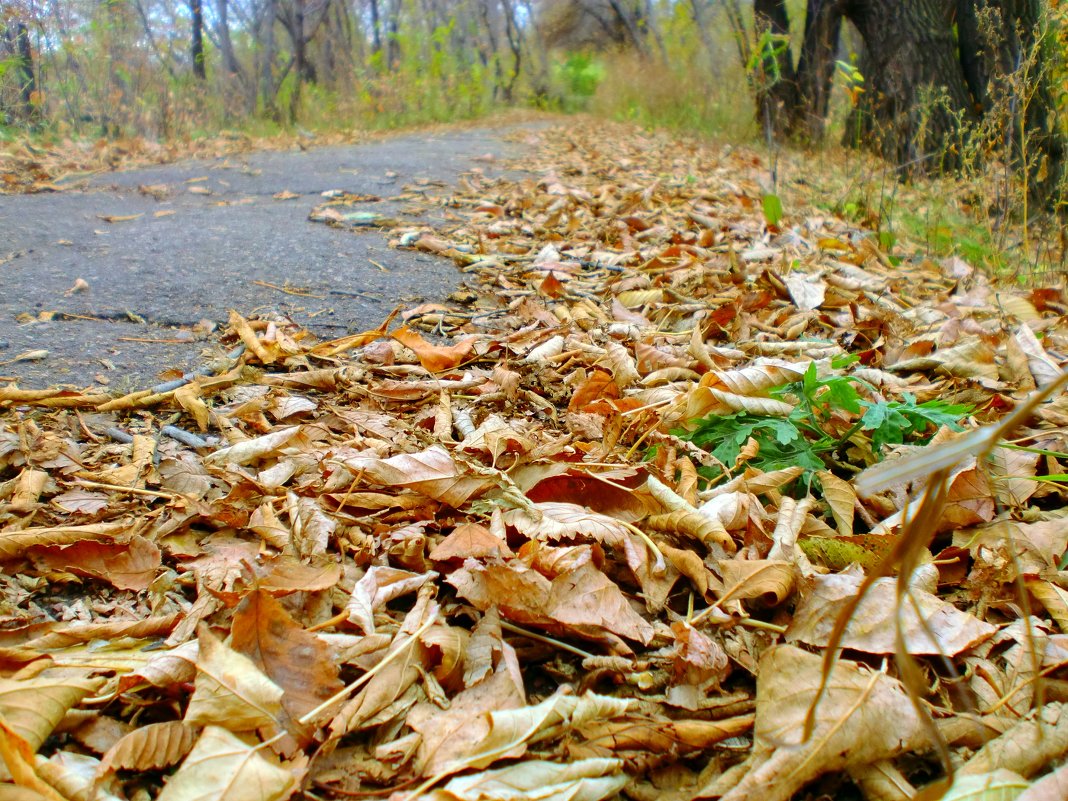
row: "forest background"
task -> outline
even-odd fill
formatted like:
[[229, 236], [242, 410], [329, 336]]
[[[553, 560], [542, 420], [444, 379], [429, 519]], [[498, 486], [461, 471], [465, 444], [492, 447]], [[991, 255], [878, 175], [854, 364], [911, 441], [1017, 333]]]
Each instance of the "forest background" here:
[[[581, 0], [5, 0], [0, 8], [0, 142], [29, 136], [39, 145], [104, 151], [100, 140], [125, 142], [127, 153], [143, 150], [145, 141], [172, 146], [221, 136], [238, 142], [275, 136], [317, 136], [476, 118], [507, 107], [583, 112], [765, 146], [768, 162], [765, 210], [775, 218], [792, 189], [824, 208], [874, 230], [889, 250], [900, 237], [920, 242], [933, 256], [960, 255], [978, 266], [1027, 278], [1064, 267], [1064, 243], [1054, 214], [1063, 205], [1068, 9], [1058, 0]], [[804, 164], [780, 181], [782, 146], [801, 147]], [[912, 180], [909, 191], [894, 176]]]

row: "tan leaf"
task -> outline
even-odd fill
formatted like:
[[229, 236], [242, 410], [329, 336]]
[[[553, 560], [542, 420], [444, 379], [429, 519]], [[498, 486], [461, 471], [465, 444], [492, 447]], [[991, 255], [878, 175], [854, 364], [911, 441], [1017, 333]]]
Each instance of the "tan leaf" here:
[[640, 379], [640, 375], [637, 369], [635, 356], [622, 344], [613, 340], [605, 344], [605, 355], [599, 361], [610, 368], [615, 382], [623, 390]]
[[264, 750], [247, 744], [229, 731], [216, 726], [209, 726], [204, 731], [191, 752], [174, 775], [170, 777], [159, 796], [160, 801], [283, 801], [291, 795], [298, 785], [298, 776], [268, 761]]
[[454, 696], [446, 710], [426, 701], [415, 706], [407, 716], [406, 723], [421, 736], [415, 769], [423, 776], [436, 775], [450, 763], [463, 759], [478, 747], [488, 734], [490, 727], [489, 712], [522, 708], [526, 700], [518, 662], [511, 648], [503, 644], [504, 656], [501, 666], [488, 678]]
[[199, 382], [193, 381], [175, 390], [174, 397], [178, 404], [194, 418], [200, 431], [204, 432], [208, 429], [210, 413], [201, 396], [202, 390]]
[[549, 473], [539, 470], [533, 465], [524, 465], [508, 472], [528, 498], [536, 503], [549, 501], [575, 504], [626, 522], [634, 522], [642, 518], [654, 508], [647, 492], [633, 486], [642, 474], [597, 474], [571, 469]]
[[631, 708], [631, 701], [587, 693], [580, 697], [556, 695], [536, 705], [489, 712], [490, 724], [486, 735], [469, 753], [458, 756], [440, 768], [437, 775], [442, 776], [468, 768], [483, 768], [498, 760], [518, 757], [524, 755], [528, 743], [537, 739], [539, 733], [550, 729], [556, 732], [565, 732], [578, 721], [596, 718], [612, 718], [623, 715]]
[[497, 537], [487, 527], [474, 523], [465, 523], [456, 527], [453, 531], [434, 547], [428, 557], [433, 561], [446, 561], [451, 559], [482, 558], [496, 558], [505, 559], [513, 555], [505, 540]]
[[129, 529], [129, 523], [122, 520], [78, 526], [63, 526], [30, 528], [19, 531], [0, 531], [0, 560], [10, 560], [23, 555], [25, 551], [34, 546], [65, 546], [85, 540], [96, 541], [106, 541], [114, 539]]
[[421, 675], [422, 660], [425, 650], [418, 638], [412, 639], [413, 635], [438, 616], [438, 605], [430, 600], [430, 593], [423, 591], [416, 603], [406, 616], [384, 658], [388, 656], [394, 657], [385, 668], [377, 671], [356, 696], [342, 706], [329, 724], [329, 739], [334, 739], [356, 730], [401, 698], [410, 690]]
[[520, 798], [573, 799], [577, 801], [599, 801], [613, 797], [630, 781], [624, 772], [622, 760], [603, 758], [591, 758], [564, 763], [530, 760], [503, 768], [454, 778], [440, 790], [427, 796], [428, 801], [499, 801]]
[[986, 743], [959, 770], [959, 775], [983, 775], [998, 769], [1011, 770], [1027, 778], [1047, 768], [1068, 750], [1068, 706], [1062, 703], [1050, 702], [1016, 723], [999, 736]]
[[23, 469], [18, 476], [13, 494], [10, 500], [11, 509], [16, 512], [21, 513], [32, 511], [37, 507], [41, 495], [49, 478], [49, 474], [45, 471], [33, 469]]
[[405, 487], [457, 508], [474, 495], [482, 492], [494, 484], [491, 479], [466, 474], [443, 447], [436, 445], [418, 453], [400, 455], [386, 459], [379, 459], [371, 457], [355, 457], [344, 461], [345, 466], [357, 473], [362, 471], [368, 479], [383, 485], [395, 487]]
[[1042, 605], [1057, 624], [1062, 632], [1068, 633], [1068, 592], [1047, 580], [1035, 578], [1027, 578], [1026, 585], [1028, 590]]
[[621, 523], [606, 515], [591, 512], [581, 506], [571, 503], [543, 502], [507, 511], [504, 516], [505, 522], [515, 527], [523, 534], [532, 539], [555, 541], [563, 539], [577, 539], [588, 538], [607, 543], [619, 543], [628, 529]]
[[799, 380], [803, 377], [811, 362], [807, 361], [795, 364], [768, 360], [748, 367], [729, 371], [711, 371], [701, 379], [700, 385], [712, 389], [722, 389], [734, 395], [749, 396], [763, 395], [769, 389]]
[[857, 500], [855, 491], [850, 483], [840, 478], [829, 471], [824, 470], [816, 473], [822, 487], [824, 497], [829, 507], [839, 534], [844, 537], [852, 536], [853, 532], [853, 522], [855, 507]]
[[659, 289], [650, 289], [646, 290], [632, 290], [619, 293], [616, 297], [619, 302], [628, 309], [634, 309], [646, 305], [660, 303], [663, 299], [663, 292]]
[[109, 496], [103, 493], [80, 489], [73, 489], [51, 498], [51, 503], [62, 510], [72, 514], [94, 515], [107, 508], [111, 502]]
[[269, 365], [274, 362], [275, 356], [260, 340], [256, 333], [245, 319], [235, 311], [231, 309], [229, 319], [229, 325], [236, 332], [250, 352], [264, 365]]
[[68, 801], [48, 784], [39, 777], [35, 768], [34, 749], [8, 725], [0, 715], [0, 766], [6, 767], [6, 771], [0, 769], [0, 779], [12, 779], [16, 785], [23, 787], [52, 801]]
[[177, 686], [193, 682], [196, 676], [196, 662], [199, 652], [199, 647], [196, 641], [190, 640], [167, 650], [152, 653], [144, 664], [120, 679], [119, 686], [120, 692], [128, 688], [147, 682], [157, 687], [165, 688]]
[[1025, 324], [1018, 327], [1014, 333], [1014, 340], [1027, 357], [1028, 368], [1033, 376], [1035, 385], [1041, 387], [1054, 382], [1061, 376], [1062, 368], [1046, 351], [1029, 326]]
[[259, 587], [277, 596], [298, 592], [317, 592], [333, 588], [342, 577], [342, 567], [330, 556], [307, 563], [286, 554], [282, 554], [264, 563], [266, 574], [259, 582]]
[[992, 482], [995, 497], [1000, 505], [1015, 508], [1023, 506], [1039, 487], [1039, 482], [1034, 479], [1040, 454], [998, 447], [991, 450], [986, 463]]
[[375, 633], [374, 613], [381, 609], [390, 601], [416, 591], [437, 575], [433, 573], [418, 573], [385, 566], [371, 566], [355, 585], [345, 607], [349, 619], [361, 628], [366, 635]]
[[144, 215], [138, 212], [138, 214], [126, 215], [97, 215], [98, 218], [106, 222], [113, 223], [131, 221], [138, 219]]
[[161, 479], [161, 488], [197, 499], [204, 497], [212, 486], [210, 477], [198, 460], [183, 457], [175, 459], [161, 459], [158, 469]]
[[718, 563], [722, 576], [724, 587], [723, 593], [717, 600], [722, 603], [732, 599], [757, 599], [769, 606], [779, 605], [793, 593], [797, 580], [797, 569], [791, 562], [770, 560], [719, 560]]
[[280, 603], [262, 588], [250, 593], [237, 608], [233, 616], [231, 646], [235, 651], [247, 657], [275, 684], [284, 690], [282, 704], [293, 719], [298, 719], [341, 689], [342, 685], [338, 678], [338, 666], [329, 647], [321, 640], [298, 625]]
[[43, 779], [64, 798], [73, 801], [119, 801], [118, 796], [106, 790], [97, 790], [96, 777], [100, 762], [96, 757], [72, 751], [62, 750], [56, 752], [46, 759], [40, 756], [36, 758], [35, 765], [39, 776]]
[[494, 463], [504, 453], [527, 453], [533, 446], [532, 441], [527, 437], [519, 433], [499, 416], [495, 415], [490, 415], [472, 432], [464, 437], [461, 446], [464, 450], [484, 452], [490, 454]]
[[228, 647], [202, 624], [198, 630], [200, 648], [194, 692], [190, 700], [184, 719], [187, 724], [201, 725], [218, 723], [233, 731], [248, 731], [263, 727], [271, 728], [276, 726], [282, 714], [281, 699], [284, 691], [264, 675], [252, 660]]
[[99, 622], [76, 622], [58, 625], [46, 632], [27, 641], [28, 645], [45, 650], [56, 650], [95, 640], [120, 640], [126, 638], [140, 639], [145, 638], [158, 638], [170, 632], [181, 618], [180, 613], [131, 619], [103, 620]]
[[1068, 765], [1063, 765], [1051, 773], [1036, 781], [1020, 795], [1014, 801], [1061, 801], [1068, 796]]
[[1015, 801], [1022, 797], [1029, 784], [1026, 779], [1010, 770], [998, 769], [989, 773], [969, 775], [957, 774], [949, 788], [941, 796], [941, 801], [998, 801], [1002, 799], [1011, 799]]
[[888, 366], [893, 372], [908, 372], [939, 369], [957, 377], [981, 379], [993, 382], [998, 380], [998, 370], [993, 349], [979, 337], [970, 337], [961, 344], [948, 348], [940, 349], [931, 355], [906, 359]]
[[56, 570], [66, 570], [79, 575], [85, 575], [105, 580], [117, 588], [141, 592], [148, 588], [161, 565], [161, 553], [157, 545], [142, 536], [136, 536], [123, 543], [86, 541], [59, 548], [35, 548], [30, 551], [30, 556], [35, 562]]
[[167, 721], [159, 723], [150, 723], [135, 729], [120, 739], [103, 756], [100, 767], [102, 775], [114, 770], [134, 770], [138, 771], [157, 770], [178, 764], [193, 747], [200, 730], [182, 721]]
[[829, 679], [827, 691], [816, 710], [814, 732], [806, 741], [803, 737], [806, 715], [821, 681], [821, 657], [792, 646], [778, 645], [764, 652], [760, 660], [757, 684], [757, 711], [754, 752], [737, 784], [721, 796], [723, 801], [786, 801], [807, 782], [825, 773], [889, 758], [926, 744], [925, 731], [901, 684], [888, 676], [852, 662], [839, 659]]
[[230, 446], [222, 448], [204, 457], [204, 462], [211, 464], [223, 464], [246, 465], [265, 457], [274, 455], [300, 432], [302, 426], [296, 425], [279, 429], [262, 436], [240, 442]]
[[51, 678], [39, 676], [35, 678], [19, 680], [0, 678], [0, 716], [13, 733], [26, 742], [34, 753], [38, 750], [70, 709], [101, 686], [103, 680], [65, 676]]
[[815, 310], [823, 304], [827, 288], [826, 283], [817, 276], [797, 271], [792, 271], [781, 278], [798, 309], [805, 311]]
[[597, 626], [620, 636], [647, 644], [653, 639], [654, 628], [632, 608], [617, 585], [591, 564], [587, 563], [572, 572], [559, 575], [553, 579], [545, 610], [549, 617], [565, 625], [578, 627]]
[[[868, 653], [886, 654], [895, 653], [896, 620], [900, 620], [906, 649], [912, 654], [953, 656], [994, 634], [996, 627], [962, 611], [934, 595], [915, 588], [910, 591], [911, 599], [898, 602], [895, 578], [877, 579], [861, 601], [844, 633], [841, 646]], [[815, 576], [812, 590], [799, 605], [787, 633], [787, 640], [820, 646], [827, 642], [838, 616], [855, 595], [863, 579], [855, 574]], [[917, 617], [917, 606], [923, 618]]]
[[[672, 630], [675, 636], [676, 651], [672, 658], [673, 682], [677, 685], [692, 685], [704, 692], [711, 686], [718, 687], [731, 671], [727, 655], [722, 646], [706, 634], [683, 621], [672, 624]], [[677, 696], [672, 695], [672, 702], [677, 701]]]
[[731, 412], [744, 412], [756, 415], [785, 417], [791, 413], [794, 407], [786, 402], [765, 397], [740, 395], [715, 388], [711, 388], [710, 393], [725, 409]]
[[290, 543], [292, 535], [291, 529], [281, 521], [271, 501], [266, 501], [255, 509], [249, 519], [248, 528], [261, 537], [267, 543], [273, 547], [283, 551]]

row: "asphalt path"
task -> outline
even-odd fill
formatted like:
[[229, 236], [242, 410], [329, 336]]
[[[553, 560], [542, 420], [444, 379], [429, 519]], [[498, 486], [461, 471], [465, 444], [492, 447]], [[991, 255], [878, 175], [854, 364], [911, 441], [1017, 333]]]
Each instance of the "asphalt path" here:
[[[65, 385], [124, 391], [151, 386], [174, 371], [194, 370], [220, 351], [200, 321], [224, 324], [231, 308], [246, 316], [266, 311], [286, 315], [324, 339], [375, 328], [396, 305], [441, 300], [461, 284], [461, 275], [448, 259], [388, 247], [384, 235], [376, 229], [344, 230], [308, 221], [308, 214], [332, 190], [389, 198], [403, 194], [406, 188], [434, 188], [433, 181], [451, 184], [474, 169], [492, 177], [523, 150], [522, 140], [504, 136], [522, 129], [500, 126], [407, 135], [368, 144], [253, 153], [214, 160], [198, 160], [95, 176], [82, 188], [53, 193], [0, 197], [0, 380], [16, 380], [23, 389]], [[386, 200], [357, 208], [388, 215], [401, 213], [413, 204]], [[428, 205], [421, 219], [431, 225], [444, 221], [448, 211]], [[23, 354], [45, 351], [41, 359], [19, 359]], [[297, 197], [276, 200], [279, 192]]]

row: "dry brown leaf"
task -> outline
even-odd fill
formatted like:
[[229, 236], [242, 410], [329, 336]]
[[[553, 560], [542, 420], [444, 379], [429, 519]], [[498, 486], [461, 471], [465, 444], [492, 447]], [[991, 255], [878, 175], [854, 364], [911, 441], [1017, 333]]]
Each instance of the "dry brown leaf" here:
[[9, 560], [24, 555], [27, 550], [35, 546], [49, 547], [69, 545], [83, 541], [109, 541], [119, 537], [129, 529], [129, 522], [120, 520], [111, 522], [72, 526], [37, 527], [14, 531], [0, 531], [0, 560]]
[[797, 568], [791, 563], [786, 561], [764, 560], [719, 560], [718, 564], [723, 581], [724, 589], [722, 594], [718, 599], [719, 604], [730, 600], [758, 599], [765, 606], [774, 606], [780, 604], [792, 594], [797, 581]]
[[1068, 796], [1068, 765], [1063, 765], [1046, 776], [1036, 781], [1015, 799], [1015, 801], [1061, 801]]
[[189, 801], [194, 798], [203, 801], [285, 801], [298, 786], [300, 775], [270, 762], [263, 750], [250, 745], [225, 729], [215, 726], [208, 726], [176, 773], [170, 777], [159, 796], [159, 801]]
[[263, 458], [277, 454], [280, 449], [289, 443], [301, 432], [301, 427], [297, 425], [278, 429], [262, 436], [246, 440], [218, 450], [205, 457], [204, 462], [211, 464], [219, 464], [246, 465]]
[[135, 536], [124, 542], [81, 542], [60, 548], [32, 548], [27, 555], [36, 562], [53, 570], [66, 570], [79, 575], [84, 575], [106, 580], [119, 589], [143, 591], [149, 587], [161, 565], [161, 551], [155, 544], [140, 536]]
[[478, 494], [494, 484], [492, 479], [466, 474], [442, 446], [433, 446], [419, 453], [404, 454], [386, 459], [366, 457], [357, 457], [343, 461], [345, 466], [357, 473], [362, 472], [370, 480], [386, 486], [407, 488], [457, 508], [474, 495]]
[[100, 775], [104, 776], [111, 771], [124, 770], [147, 771], [170, 767], [179, 763], [192, 749], [199, 734], [199, 729], [182, 721], [168, 721], [159, 723], [150, 723], [135, 729], [120, 739], [104, 754], [100, 766]]
[[828, 504], [839, 534], [845, 538], [853, 534], [853, 523], [855, 507], [857, 500], [855, 491], [850, 483], [840, 478], [829, 471], [817, 471], [817, 475], [823, 490], [824, 499]]
[[324, 642], [300, 626], [271, 594], [261, 588], [250, 593], [235, 610], [232, 626], [231, 647], [251, 660], [268, 679], [283, 690], [282, 705], [295, 721], [341, 690], [343, 685], [338, 678], [338, 666], [330, 649]]
[[428, 702], [416, 705], [408, 715], [407, 722], [421, 737], [415, 765], [416, 772], [425, 777], [436, 775], [451, 763], [463, 759], [479, 747], [489, 733], [490, 723], [488, 713], [501, 710], [522, 708], [527, 701], [519, 665], [512, 648], [501, 642], [502, 658], [497, 670], [484, 680], [462, 691], [452, 698], [449, 708], [444, 710]]
[[8, 725], [4, 719], [0, 716], [0, 761], [6, 766], [6, 771], [0, 771], [0, 779], [11, 779], [17, 785], [31, 791], [52, 801], [68, 801], [38, 776], [34, 762], [34, 749]]
[[184, 717], [184, 722], [193, 725], [219, 724], [232, 731], [248, 731], [260, 728], [274, 728], [282, 718], [282, 703], [283, 689], [266, 677], [252, 660], [228, 647], [202, 624], [197, 633], [200, 650], [196, 665], [197, 669], [195, 688]]
[[515, 527], [528, 538], [549, 541], [590, 539], [608, 543], [619, 543], [628, 530], [621, 522], [609, 516], [589, 511], [584, 507], [571, 503], [543, 502], [510, 510], [503, 515], [505, 522]]
[[484, 526], [473, 523], [465, 523], [457, 527], [430, 551], [429, 558], [433, 561], [446, 561], [450, 559], [483, 558], [495, 558], [506, 559], [514, 555], [504, 539], [499, 538]]
[[203, 432], [208, 430], [210, 413], [201, 396], [202, 392], [199, 382], [193, 381], [175, 390], [174, 397], [181, 407], [191, 414], [196, 422], [199, 430]]
[[[896, 578], [877, 579], [860, 603], [845, 630], [841, 646], [867, 653], [890, 654], [895, 652], [896, 626], [900, 623], [906, 650], [911, 654], [943, 655], [953, 656], [992, 636], [996, 630], [994, 626], [962, 611], [934, 595], [913, 587], [907, 599], [898, 604]], [[814, 577], [812, 591], [800, 604], [786, 635], [788, 641], [817, 645], [826, 644], [839, 616], [856, 594], [863, 578], [855, 574], [837, 574]]]
[[985, 774], [1001, 768], [1013, 771], [1025, 777], [1029, 777], [1046, 768], [1068, 752], [1068, 711], [1062, 703], [1049, 703], [1037, 710], [1033, 716], [1018, 722], [998, 737], [991, 740], [972, 756], [959, 770], [959, 775], [966, 776]]
[[28, 679], [16, 679], [0, 678], [0, 717], [13, 734], [27, 743], [32, 752], [36, 752], [50, 735], [69, 710], [79, 703], [82, 699], [100, 688], [103, 680], [74, 675], [50, 677], [44, 675]]
[[822, 658], [792, 646], [778, 645], [765, 652], [760, 661], [757, 686], [757, 711], [754, 752], [741, 779], [722, 796], [723, 801], [786, 801], [806, 783], [824, 773], [889, 758], [926, 744], [926, 733], [902, 686], [889, 676], [841, 659], [834, 667], [823, 699], [816, 709], [816, 719], [811, 738], [803, 739], [806, 714], [820, 684]]
[[614, 797], [627, 784], [628, 778], [622, 771], [623, 760], [603, 758], [590, 758], [564, 764], [538, 760], [532, 760], [495, 770], [485, 771], [452, 779], [442, 789], [427, 795], [427, 801], [500, 801], [517, 798], [541, 798], [580, 799], [584, 801], [600, 801]]

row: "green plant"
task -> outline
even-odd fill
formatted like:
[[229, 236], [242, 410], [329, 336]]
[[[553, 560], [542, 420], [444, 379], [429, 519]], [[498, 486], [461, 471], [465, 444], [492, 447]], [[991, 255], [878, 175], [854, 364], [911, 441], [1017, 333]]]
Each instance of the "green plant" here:
[[[790, 400], [796, 405], [786, 417], [739, 412], [728, 415], [711, 415], [701, 420], [693, 432], [675, 431], [677, 435], [709, 450], [718, 461], [727, 466], [733, 465], [751, 438], [759, 447], [758, 453], [748, 461], [751, 466], [766, 471], [797, 465], [805, 468], [804, 483], [810, 483], [813, 471], [828, 469], [843, 458], [845, 450], [859, 436], [863, 436], [872, 450], [878, 454], [885, 446], [909, 442], [922, 444], [942, 425], [960, 431], [959, 419], [971, 412], [970, 407], [934, 400], [919, 403], [913, 395], [905, 394], [902, 401], [869, 400], [857, 390], [871, 390], [870, 386], [856, 377], [841, 375], [819, 376], [813, 363], [800, 381], [786, 384], [771, 391], [774, 397]], [[723, 475], [714, 469], [703, 469], [705, 477], [713, 481]]]

